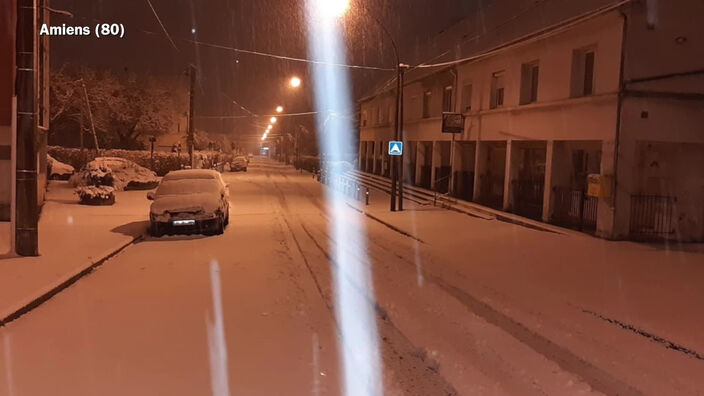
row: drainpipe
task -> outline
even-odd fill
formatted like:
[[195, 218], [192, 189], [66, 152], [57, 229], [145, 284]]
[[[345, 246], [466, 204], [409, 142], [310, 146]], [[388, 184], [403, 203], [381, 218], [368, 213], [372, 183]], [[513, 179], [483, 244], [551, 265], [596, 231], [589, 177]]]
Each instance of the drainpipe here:
[[[454, 194], [455, 175], [454, 168], [455, 144], [455, 133], [452, 133], [451, 145], [450, 154], [450, 173], [448, 183], [448, 195]], [[457, 101], [459, 88], [458, 77], [458, 72], [456, 68], [450, 70], [451, 75], [452, 73], [453, 79], [453, 96], [452, 111], [455, 112], [457, 111]]]
[[617, 205], [619, 193], [619, 164], [620, 138], [622, 126], [622, 120], [623, 102], [625, 91], [625, 69], [627, 32], [628, 28], [628, 15], [622, 8], [619, 11], [623, 20], [622, 31], [621, 54], [619, 76], [619, 88], [617, 102], [617, 111], [616, 132], [614, 148], [614, 163], [613, 186], [612, 198], [613, 212], [613, 221], [611, 233], [608, 239], [615, 239], [617, 227]]

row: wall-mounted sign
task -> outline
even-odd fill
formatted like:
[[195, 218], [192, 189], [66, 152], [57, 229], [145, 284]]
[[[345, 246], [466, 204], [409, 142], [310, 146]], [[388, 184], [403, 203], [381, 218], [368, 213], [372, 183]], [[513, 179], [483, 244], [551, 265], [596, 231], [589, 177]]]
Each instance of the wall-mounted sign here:
[[457, 113], [443, 112], [442, 127], [442, 133], [463, 133], [465, 128], [465, 117], [461, 113]]
[[399, 141], [390, 141], [389, 143], [388, 150], [388, 154], [394, 156], [401, 156], [403, 153], [403, 142]]

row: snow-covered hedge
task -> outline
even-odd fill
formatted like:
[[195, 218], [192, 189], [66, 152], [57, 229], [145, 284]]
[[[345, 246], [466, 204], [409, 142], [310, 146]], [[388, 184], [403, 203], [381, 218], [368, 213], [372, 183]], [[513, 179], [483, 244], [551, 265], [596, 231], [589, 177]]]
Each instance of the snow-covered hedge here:
[[[122, 150], [118, 149], [100, 150], [99, 153], [94, 150], [82, 150], [75, 148], [68, 148], [57, 146], [50, 146], [48, 150], [49, 154], [59, 161], [69, 164], [76, 169], [81, 169], [89, 162], [93, 160], [97, 157], [117, 157], [129, 160], [143, 167], [154, 171], [157, 175], [162, 176], [170, 171], [186, 168], [189, 164], [189, 158], [187, 153], [178, 154], [167, 152], [154, 152], [154, 161], [152, 166], [150, 151], [142, 150]], [[200, 154], [203, 158], [202, 162], [204, 168], [209, 168], [225, 162], [229, 162], [234, 158], [232, 154], [223, 153], [212, 151], [197, 151], [196, 154]]]
[[307, 171], [312, 172], [320, 169], [320, 159], [315, 156], [300, 156], [298, 160], [294, 160], [294, 167], [297, 169], [303, 169]]

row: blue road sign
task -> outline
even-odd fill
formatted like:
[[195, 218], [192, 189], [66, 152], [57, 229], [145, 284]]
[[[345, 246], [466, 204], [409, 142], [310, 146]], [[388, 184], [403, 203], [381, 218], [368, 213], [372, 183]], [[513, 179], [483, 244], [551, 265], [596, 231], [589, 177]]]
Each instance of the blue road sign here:
[[389, 143], [388, 150], [388, 154], [394, 156], [401, 156], [403, 153], [403, 142], [399, 141], [390, 141]]

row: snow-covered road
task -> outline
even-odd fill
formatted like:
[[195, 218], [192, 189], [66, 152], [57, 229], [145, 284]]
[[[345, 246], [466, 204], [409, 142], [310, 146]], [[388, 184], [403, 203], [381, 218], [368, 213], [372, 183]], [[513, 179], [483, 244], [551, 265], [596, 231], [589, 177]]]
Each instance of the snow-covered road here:
[[[0, 329], [0, 395], [331, 395], [342, 393], [341, 353], [355, 353], [354, 340], [345, 340], [335, 317], [334, 271], [340, 271], [332, 257], [334, 249], [322, 186], [307, 175], [266, 160], [251, 165], [248, 173], [225, 173], [231, 192], [230, 225], [224, 235], [213, 237], [192, 236], [149, 238], [130, 247], [40, 307]], [[599, 320], [585, 316], [577, 331], [557, 318], [540, 333], [540, 324], [529, 322], [534, 307], [526, 301], [506, 309], [506, 302], [511, 300], [467, 273], [456, 272], [431, 245], [405, 236], [363, 215], [351, 206], [344, 216], [357, 219], [367, 239], [362, 247], [349, 242], [340, 247], [372, 271], [374, 294], [359, 285], [353, 285], [375, 309], [385, 394], [400, 395], [497, 394], [553, 395], [605, 393], [632, 394], [651, 393], [694, 394], [704, 391], [704, 382], [691, 375], [704, 367], [701, 360], [671, 351], [615, 326], [590, 335], [598, 346], [618, 342], [639, 350], [621, 360], [599, 350], [587, 357], [555, 334], [580, 340]], [[637, 363], [630, 372], [627, 360], [646, 356], [678, 372], [682, 377], [656, 378], [657, 363]], [[566, 306], [545, 304], [546, 311], [569, 318]], [[526, 240], [539, 231], [525, 229]], [[491, 227], [516, 227], [504, 223]], [[546, 296], [535, 296], [540, 304]]]

